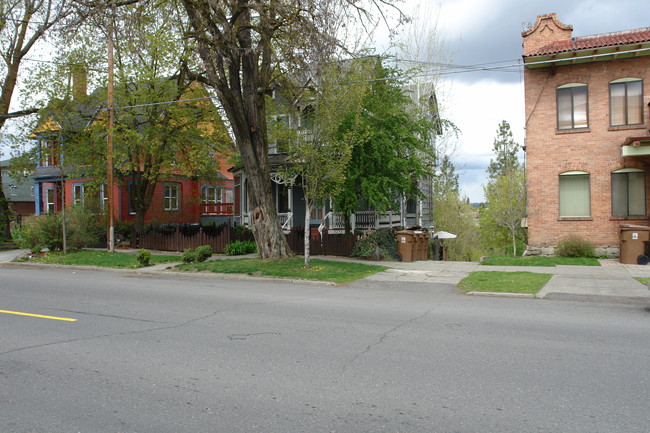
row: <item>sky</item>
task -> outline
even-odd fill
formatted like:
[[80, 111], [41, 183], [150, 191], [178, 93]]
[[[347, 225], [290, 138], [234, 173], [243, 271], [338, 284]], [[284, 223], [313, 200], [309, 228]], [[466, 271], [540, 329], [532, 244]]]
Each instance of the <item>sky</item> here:
[[[455, 65], [479, 65], [492, 63], [496, 66], [516, 65], [522, 60], [521, 32], [534, 23], [538, 15], [556, 13], [560, 21], [573, 27], [573, 37], [646, 27], [650, 27], [650, 9], [644, 0], [528, 0], [407, 0], [403, 3], [406, 13], [416, 11], [417, 17], [428, 17], [443, 42], [447, 55]], [[493, 155], [492, 146], [499, 123], [504, 119], [510, 124], [516, 143], [524, 145], [524, 108], [523, 73], [518, 66], [494, 71], [443, 74], [437, 86], [443, 116], [454, 122], [461, 132], [457, 140], [453, 158], [460, 176], [461, 191], [473, 202], [483, 201], [482, 186], [485, 182], [485, 171]]]

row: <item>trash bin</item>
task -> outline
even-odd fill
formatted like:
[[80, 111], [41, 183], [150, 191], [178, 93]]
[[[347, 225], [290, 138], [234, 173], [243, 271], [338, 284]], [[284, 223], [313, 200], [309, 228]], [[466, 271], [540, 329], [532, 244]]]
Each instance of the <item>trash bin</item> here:
[[620, 262], [627, 264], [648, 264], [650, 258], [647, 254], [646, 249], [647, 242], [650, 241], [650, 227], [627, 224], [622, 224], [619, 229], [620, 251]]
[[402, 261], [406, 262], [410, 262], [414, 260], [414, 251], [415, 237], [413, 232], [405, 230], [396, 232], [396, 237], [398, 245], [398, 251], [402, 257]]
[[428, 240], [429, 236], [428, 233], [420, 232], [416, 232], [417, 244], [417, 260], [427, 260], [428, 244]]

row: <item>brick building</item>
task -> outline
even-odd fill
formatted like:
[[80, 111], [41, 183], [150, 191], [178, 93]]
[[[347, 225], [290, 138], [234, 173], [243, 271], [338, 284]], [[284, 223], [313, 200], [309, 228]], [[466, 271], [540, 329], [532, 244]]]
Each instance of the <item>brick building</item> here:
[[528, 219], [529, 239], [528, 254], [553, 254], [555, 245], [565, 236], [576, 233], [599, 247], [598, 253], [616, 257], [619, 252], [619, 228], [621, 224], [649, 225], [648, 208], [650, 196], [647, 192], [650, 167], [650, 139], [648, 125], [649, 115], [647, 105], [650, 100], [650, 28], [572, 38], [572, 26], [561, 23], [555, 14], [539, 15], [534, 25], [522, 33], [524, 66], [526, 135], [526, 161], [528, 192]]

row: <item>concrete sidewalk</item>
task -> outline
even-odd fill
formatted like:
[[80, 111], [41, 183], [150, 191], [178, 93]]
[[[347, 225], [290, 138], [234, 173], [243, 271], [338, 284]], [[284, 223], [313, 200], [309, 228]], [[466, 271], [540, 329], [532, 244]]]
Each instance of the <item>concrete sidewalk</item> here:
[[372, 262], [342, 258], [320, 257], [329, 260], [346, 260], [383, 265], [393, 269], [367, 277], [366, 280], [385, 281], [399, 283], [403, 282], [446, 283], [456, 285], [471, 272], [478, 271], [526, 272], [553, 274], [552, 278], [535, 297], [553, 299], [594, 299], [607, 298], [613, 300], [631, 300], [638, 299], [650, 301], [650, 291], [647, 286], [637, 281], [634, 277], [650, 278], [650, 266], [621, 264], [617, 259], [600, 259], [601, 266], [577, 266], [561, 265], [554, 267], [490, 266], [483, 266], [476, 262], [451, 262], [429, 261], [407, 262]]
[[[637, 281], [634, 277], [650, 278], [650, 266], [620, 264], [616, 259], [600, 259], [601, 266], [574, 266], [562, 265], [554, 267], [486, 266], [481, 265], [476, 262], [443, 262], [439, 261], [393, 262], [371, 261], [329, 256], [319, 256], [315, 258], [326, 260], [355, 262], [382, 265], [391, 269], [366, 277], [365, 281], [378, 281], [398, 284], [419, 283], [439, 283], [456, 285], [471, 272], [482, 271], [525, 272], [553, 274], [551, 279], [535, 297], [553, 299], [575, 299], [631, 301], [636, 300], [650, 301], [650, 291], [647, 286]], [[12, 250], [8, 251], [0, 251], [0, 263], [8, 263], [29, 251], [26, 250]], [[173, 263], [167, 263], [138, 270], [141, 272], [164, 274]], [[213, 261], [243, 257], [214, 256]]]

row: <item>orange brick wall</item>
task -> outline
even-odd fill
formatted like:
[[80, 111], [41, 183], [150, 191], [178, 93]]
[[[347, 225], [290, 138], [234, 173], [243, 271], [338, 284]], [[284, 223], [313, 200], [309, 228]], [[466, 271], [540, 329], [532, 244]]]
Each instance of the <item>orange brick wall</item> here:
[[[525, 69], [526, 139], [529, 245], [554, 245], [567, 234], [577, 233], [597, 245], [618, 245], [618, 228], [621, 223], [647, 224], [648, 220], [644, 218], [612, 218], [611, 213], [611, 171], [623, 168], [638, 168], [646, 170], [646, 190], [650, 185], [650, 158], [621, 158], [621, 145], [627, 137], [648, 135], [648, 103], [650, 99], [650, 57], [639, 57], [634, 59], [605, 61], [539, 69]], [[626, 76], [644, 79], [644, 126], [609, 128], [609, 82]], [[589, 130], [557, 131], [556, 110], [556, 87], [573, 82], [588, 84], [588, 108]], [[591, 218], [559, 218], [559, 174], [571, 170], [590, 172], [591, 202]], [[646, 193], [646, 208], [650, 210], [650, 193]]]

